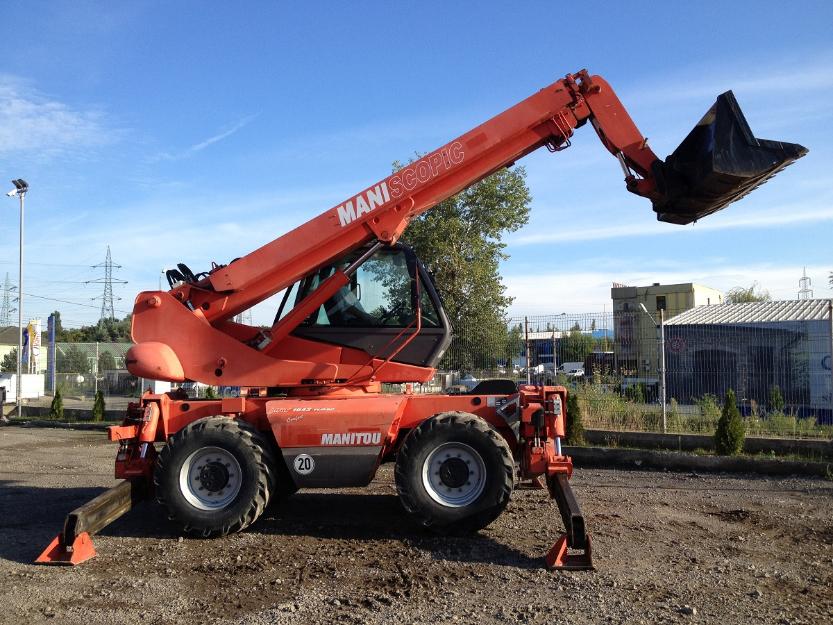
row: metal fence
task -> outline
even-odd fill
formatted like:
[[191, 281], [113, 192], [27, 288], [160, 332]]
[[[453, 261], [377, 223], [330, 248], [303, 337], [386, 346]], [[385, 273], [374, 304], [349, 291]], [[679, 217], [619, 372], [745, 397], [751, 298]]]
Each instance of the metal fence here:
[[504, 327], [485, 332], [481, 328], [459, 327], [435, 379], [420, 390], [470, 389], [483, 379], [507, 378], [520, 382], [563, 384], [577, 393], [587, 426], [616, 429], [657, 430], [662, 428], [661, 392], [664, 379], [666, 389], [668, 431], [713, 432], [727, 391], [733, 389], [750, 433], [805, 434], [832, 434], [833, 417], [833, 389], [831, 320], [827, 319], [709, 324], [674, 324], [678, 311], [641, 311], [511, 317]]
[[[833, 434], [833, 373], [830, 368], [833, 345], [830, 319], [712, 324], [680, 324], [674, 319], [680, 311], [666, 310], [661, 333], [659, 312], [629, 311], [515, 317], [487, 326], [459, 326], [433, 380], [415, 389], [422, 392], [468, 391], [484, 379], [505, 378], [520, 382], [566, 385], [577, 395], [587, 427], [616, 429], [657, 430], [662, 428], [661, 389], [665, 381], [668, 431], [713, 432], [726, 391], [733, 389], [750, 433], [772, 433], [792, 435]], [[56, 347], [56, 384], [65, 395], [91, 398], [99, 389], [108, 397], [137, 397], [145, 384], [128, 373], [123, 360], [130, 343], [59, 343]], [[189, 393], [203, 396], [208, 387], [194, 384]], [[235, 394], [238, 389], [215, 389], [220, 394]], [[47, 394], [52, 393], [47, 379]]]
[[[135, 397], [141, 393], [141, 382], [127, 371], [124, 361], [125, 355], [131, 344], [127, 343], [57, 343], [55, 351], [55, 387], [61, 389], [63, 395], [84, 397], [95, 395], [96, 391], [102, 391], [106, 397]], [[47, 378], [45, 386], [47, 393], [52, 394], [53, 390], [47, 373]]]

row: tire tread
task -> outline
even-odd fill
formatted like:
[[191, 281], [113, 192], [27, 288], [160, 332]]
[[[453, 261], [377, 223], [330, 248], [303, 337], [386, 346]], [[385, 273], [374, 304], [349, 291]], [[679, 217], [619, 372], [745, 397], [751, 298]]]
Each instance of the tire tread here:
[[[489, 423], [473, 414], [460, 411], [449, 411], [437, 415], [424, 421], [410, 432], [398, 453], [395, 469], [395, 480], [400, 499], [405, 509], [416, 517], [422, 525], [443, 534], [463, 534], [475, 532], [487, 526], [499, 516], [509, 502], [514, 485], [515, 464], [508, 443]], [[501, 481], [497, 504], [455, 522], [441, 525], [430, 511], [421, 506], [411, 489], [409, 471], [421, 470], [414, 466], [413, 457], [426, 439], [430, 439], [443, 429], [453, 429], [460, 426], [476, 431], [490, 440], [499, 451], [503, 470], [498, 474]]]
[[[167, 443], [158, 455], [154, 475], [154, 483], [157, 501], [167, 509], [170, 519], [181, 523], [185, 531], [206, 538], [221, 536], [241, 531], [253, 523], [262, 515], [275, 491], [275, 477], [276, 457], [273, 443], [247, 422], [237, 419], [221, 416], [212, 416], [195, 421], [168, 438]], [[255, 456], [258, 472], [258, 481], [255, 494], [248, 506], [237, 516], [218, 527], [193, 528], [182, 517], [175, 505], [165, 499], [161, 485], [166, 478], [175, 448], [183, 444], [190, 438], [204, 435], [212, 430], [221, 430], [236, 434]]]

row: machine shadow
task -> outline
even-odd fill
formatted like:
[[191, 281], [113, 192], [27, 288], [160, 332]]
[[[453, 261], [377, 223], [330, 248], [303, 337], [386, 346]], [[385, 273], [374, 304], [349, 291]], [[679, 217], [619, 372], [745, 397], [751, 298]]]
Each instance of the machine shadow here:
[[545, 565], [544, 557], [532, 557], [481, 533], [464, 536], [443, 536], [431, 532], [414, 521], [402, 507], [398, 497], [394, 494], [306, 492], [302, 491], [284, 501], [270, 507], [263, 516], [249, 531], [288, 536], [306, 536], [331, 539], [366, 540], [395, 540], [431, 554], [434, 559], [459, 562], [496, 564], [526, 569], [539, 569]]
[[[0, 543], [0, 559], [26, 564], [31, 564], [55, 536], [62, 531], [66, 515], [105, 491], [106, 487], [48, 488], [28, 486], [12, 480], [0, 480], [0, 530], [5, 538]], [[143, 502], [135, 509], [100, 532], [103, 536], [120, 536], [164, 538], [178, 536], [175, 526], [167, 520], [162, 508], [150, 502]]]
[[[417, 524], [403, 509], [396, 495], [388, 494], [302, 491], [284, 501], [271, 505], [264, 514], [247, 532], [289, 536], [358, 540], [394, 540], [429, 553], [437, 560], [474, 563], [487, 563], [535, 570], [544, 566], [544, 557], [532, 557], [481, 533], [462, 537], [436, 535]], [[65, 515], [107, 490], [103, 487], [47, 488], [27, 486], [11, 480], [0, 480], [0, 530], [5, 538], [0, 543], [0, 559], [30, 565], [55, 536], [62, 531]], [[145, 501], [99, 533], [104, 536], [157, 539], [176, 539], [183, 533], [175, 524], [167, 519], [164, 508], [152, 501]]]
[[95, 487], [67, 488], [45, 488], [28, 486], [12, 480], [0, 480], [0, 530], [5, 538], [0, 543], [0, 558], [20, 563], [33, 563], [35, 559], [54, 537], [62, 530], [65, 515], [107, 489]]

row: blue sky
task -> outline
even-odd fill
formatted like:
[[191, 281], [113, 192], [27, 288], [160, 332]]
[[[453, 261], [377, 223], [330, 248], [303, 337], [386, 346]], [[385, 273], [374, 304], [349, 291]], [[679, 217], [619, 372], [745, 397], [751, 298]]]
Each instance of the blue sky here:
[[[118, 311], [129, 311], [136, 292], [157, 287], [160, 270], [182, 260], [198, 271], [244, 254], [385, 177], [392, 161], [437, 147], [566, 73], [585, 67], [608, 78], [659, 156], [670, 153], [721, 92], [732, 87], [757, 136], [805, 144], [811, 153], [747, 198], [691, 228], [656, 223], [648, 202], [625, 192], [618, 165], [587, 127], [578, 132], [569, 151], [536, 153], [524, 160], [533, 199], [531, 224], [508, 238], [511, 259], [502, 266], [516, 315], [610, 310], [609, 284], [693, 281], [724, 289], [756, 281], [778, 298], [794, 298], [804, 265], [819, 297], [831, 297], [826, 274], [833, 269], [833, 2], [739, 2], [594, 4], [481, 2], [229, 3], [183, 2], [4, 2], [7, 29], [0, 41], [0, 179], [28, 179], [25, 293], [74, 303], [69, 304], [31, 297], [26, 302], [27, 318], [59, 308], [70, 326], [96, 320], [101, 284], [83, 284], [102, 275], [89, 267], [102, 261], [108, 244], [127, 284], [116, 288]], [[17, 204], [5, 197], [0, 207], [0, 282], [6, 270], [17, 279]], [[254, 321], [267, 322], [272, 313], [265, 306], [255, 310]]]

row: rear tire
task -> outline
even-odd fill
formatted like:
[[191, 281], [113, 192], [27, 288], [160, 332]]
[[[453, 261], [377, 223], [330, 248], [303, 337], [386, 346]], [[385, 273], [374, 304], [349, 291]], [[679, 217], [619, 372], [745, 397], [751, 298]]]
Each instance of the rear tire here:
[[446, 412], [430, 418], [410, 432], [398, 454], [395, 472], [397, 489], [403, 506], [425, 526], [441, 533], [462, 534], [475, 532], [487, 526], [499, 516], [509, 502], [514, 483], [514, 463], [510, 449], [505, 439], [484, 420], [472, 414], [460, 412]]
[[154, 476], [157, 500], [167, 508], [170, 518], [182, 524], [186, 532], [203, 537], [215, 537], [242, 530], [251, 524], [262, 514], [275, 490], [275, 457], [272, 443], [248, 423], [227, 417], [215, 416], [201, 419], [190, 424], [171, 437], [158, 456]]

